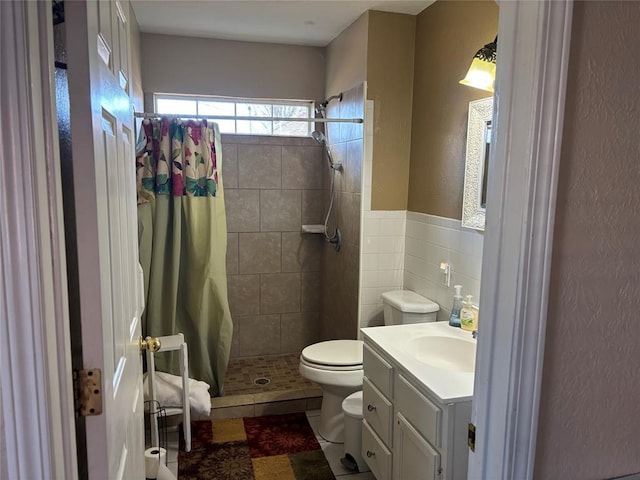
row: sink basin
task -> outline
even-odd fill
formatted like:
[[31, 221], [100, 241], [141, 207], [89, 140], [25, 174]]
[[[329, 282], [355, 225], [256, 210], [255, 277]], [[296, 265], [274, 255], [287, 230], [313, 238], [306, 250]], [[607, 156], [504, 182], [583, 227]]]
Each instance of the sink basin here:
[[460, 372], [475, 372], [475, 366], [476, 345], [474, 342], [452, 337], [442, 336], [422, 336], [411, 339], [407, 344], [407, 351], [418, 360], [430, 366], [444, 370]]

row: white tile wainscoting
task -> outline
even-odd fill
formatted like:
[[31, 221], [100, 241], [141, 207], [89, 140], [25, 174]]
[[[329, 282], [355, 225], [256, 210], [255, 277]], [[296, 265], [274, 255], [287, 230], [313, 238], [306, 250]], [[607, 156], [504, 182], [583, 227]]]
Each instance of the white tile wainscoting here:
[[[477, 231], [462, 228], [460, 220], [446, 218], [412, 212], [407, 212], [405, 249], [404, 254], [404, 277], [403, 288], [414, 291], [437, 302], [440, 306], [437, 320], [448, 320], [454, 293], [453, 285], [459, 284], [463, 286], [462, 295], [472, 294], [476, 305], [479, 298], [483, 243], [483, 234]], [[445, 278], [440, 271], [440, 262], [450, 263], [451, 275], [450, 287], [446, 287]]]
[[406, 211], [364, 211], [363, 216], [363, 237], [361, 262], [360, 327], [365, 327], [383, 324], [381, 293], [402, 288], [404, 281], [404, 262]]
[[[361, 264], [360, 327], [383, 325], [383, 309], [380, 294], [386, 291], [403, 288], [414, 291], [440, 304], [439, 321], [448, 320], [454, 292], [453, 285], [463, 284], [463, 295], [472, 294], [476, 303], [479, 297], [483, 242], [483, 233], [462, 228], [459, 220], [406, 211], [376, 211], [364, 210], [363, 215], [363, 241]], [[441, 262], [450, 263], [451, 281], [448, 288], [439, 267]]]

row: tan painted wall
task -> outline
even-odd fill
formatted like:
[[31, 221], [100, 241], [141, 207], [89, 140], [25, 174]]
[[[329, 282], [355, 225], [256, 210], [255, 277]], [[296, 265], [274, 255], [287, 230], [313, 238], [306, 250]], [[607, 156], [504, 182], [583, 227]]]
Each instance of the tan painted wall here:
[[368, 99], [374, 100], [374, 126], [372, 182], [372, 210], [406, 210], [407, 204], [411, 139], [411, 119], [413, 92], [414, 60], [414, 45], [416, 16], [376, 11], [370, 11], [369, 16], [369, 26], [367, 60]]
[[331, 42], [326, 46], [326, 65], [325, 80], [326, 88], [325, 92], [327, 97], [347, 90], [365, 81], [367, 73], [367, 41], [369, 17], [370, 13], [366, 12], [342, 32]]
[[325, 57], [323, 48], [315, 47], [270, 44], [150, 34], [142, 34], [141, 43], [143, 86], [145, 94], [145, 106], [149, 108], [149, 95], [155, 92], [213, 95], [259, 98], [295, 99], [320, 100], [324, 98]]
[[479, 48], [493, 40], [497, 32], [498, 8], [494, 1], [438, 1], [417, 15], [411, 147], [411, 159], [408, 194], [408, 210], [457, 219], [461, 218], [468, 105], [469, 101], [489, 97], [490, 93], [464, 86], [457, 83], [465, 75], [473, 56]]
[[637, 310], [640, 289], [638, 278], [640, 263], [639, 169], [640, 95], [638, 88], [640, 65], [638, 50], [640, 43], [640, 9], [636, 2], [576, 2], [574, 9], [565, 119], [558, 188], [558, 203], [554, 239], [549, 306], [534, 479], [602, 479], [640, 472], [640, 415], [637, 410], [640, 393], [640, 327]]

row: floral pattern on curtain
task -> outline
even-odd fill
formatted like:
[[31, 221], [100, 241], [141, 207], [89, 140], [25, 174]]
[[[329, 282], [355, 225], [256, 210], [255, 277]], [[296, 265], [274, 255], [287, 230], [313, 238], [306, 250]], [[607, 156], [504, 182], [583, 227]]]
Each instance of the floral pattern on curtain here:
[[[136, 174], [138, 201], [138, 225], [140, 260], [144, 273], [145, 309], [141, 318], [143, 335], [162, 336], [183, 333], [189, 350], [189, 376], [210, 384], [210, 396], [216, 396], [222, 393], [230, 352], [233, 327], [228, 301], [226, 271], [227, 230], [222, 171], [221, 142], [217, 125], [213, 123], [162, 119], [145, 120], [140, 131], [136, 151]], [[178, 374], [178, 357], [169, 352], [156, 358], [157, 370]]]
[[177, 119], [171, 120], [165, 117], [158, 122], [145, 120], [142, 126], [146, 143], [136, 162], [138, 202], [139, 205], [147, 202], [157, 195], [190, 196], [198, 197], [207, 196], [216, 196], [218, 183], [216, 151], [213, 130], [207, 126], [206, 121], [199, 122], [191, 121], [183, 122]]

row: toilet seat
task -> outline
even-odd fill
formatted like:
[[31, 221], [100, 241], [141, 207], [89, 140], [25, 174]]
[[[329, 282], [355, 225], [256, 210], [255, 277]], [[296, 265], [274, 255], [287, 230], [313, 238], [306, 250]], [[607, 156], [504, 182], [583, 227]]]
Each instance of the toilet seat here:
[[347, 371], [360, 370], [363, 368], [362, 361], [363, 342], [359, 340], [332, 340], [313, 344], [303, 349], [300, 359], [301, 363], [313, 368], [331, 371]]
[[327, 365], [310, 362], [301, 357], [299, 363], [308, 367], [313, 368], [320, 370], [330, 371], [334, 372], [349, 371], [363, 370], [363, 365], [359, 364], [343, 366]]

